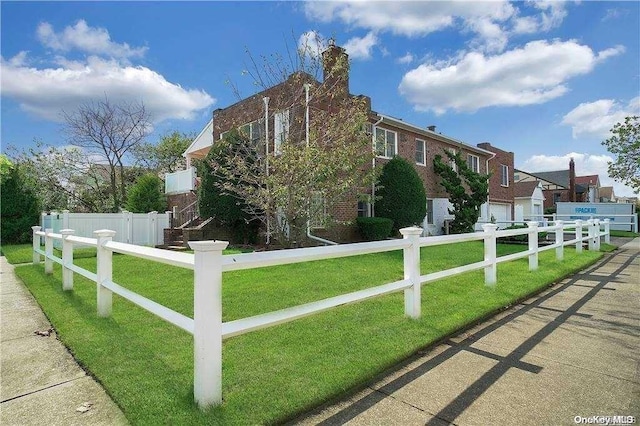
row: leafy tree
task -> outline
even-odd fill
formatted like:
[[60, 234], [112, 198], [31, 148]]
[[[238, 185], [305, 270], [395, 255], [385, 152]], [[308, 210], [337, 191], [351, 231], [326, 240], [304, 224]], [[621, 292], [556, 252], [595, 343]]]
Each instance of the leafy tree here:
[[127, 202], [126, 206], [129, 211], [136, 213], [145, 213], [153, 211], [164, 211], [166, 208], [166, 200], [164, 194], [164, 189], [162, 180], [156, 175], [151, 173], [147, 173], [139, 177], [133, 185], [129, 188]]
[[63, 111], [64, 124], [63, 129], [70, 144], [83, 149], [85, 155], [93, 157], [95, 163], [101, 163], [105, 165], [112, 211], [117, 211], [125, 204], [127, 189], [127, 184], [125, 162], [132, 149], [144, 140], [151, 128], [150, 117], [143, 104], [139, 103], [123, 103], [117, 104], [111, 103], [106, 96], [104, 100], [86, 103], [80, 106], [76, 111], [70, 112]]
[[[81, 148], [72, 146], [60, 147], [49, 146], [38, 141], [35, 148], [21, 149], [14, 147], [9, 147], [9, 151], [15, 163], [19, 164], [24, 177], [32, 187], [38, 188], [37, 195], [44, 210], [58, 210], [67, 209], [78, 212], [107, 212], [113, 210], [111, 187], [109, 183], [109, 165], [94, 163], [94, 157], [90, 156]], [[139, 169], [126, 167], [124, 171], [124, 187], [132, 184], [140, 173]], [[116, 181], [120, 185], [120, 174]]]
[[620, 122], [615, 124], [611, 131], [613, 135], [601, 143], [606, 146], [608, 151], [616, 156], [615, 161], [608, 163], [608, 172], [611, 177], [616, 180], [632, 187], [636, 193], [640, 192], [640, 116], [629, 116], [624, 119], [624, 124]]
[[[224, 178], [213, 172], [212, 167], [220, 167], [237, 152], [246, 152], [249, 141], [236, 131], [231, 131], [225, 139], [215, 144], [209, 152], [205, 160], [200, 163], [198, 173], [203, 178], [198, 188], [198, 199], [199, 213], [201, 217], [212, 217], [218, 225], [230, 229], [236, 238], [247, 243], [256, 241], [260, 222], [254, 219], [247, 211], [248, 207], [244, 201], [233, 194], [227, 192], [223, 189], [225, 185]], [[235, 185], [239, 182], [233, 181], [228, 185]]]
[[384, 165], [378, 184], [380, 188], [377, 192], [379, 200], [375, 202], [375, 210], [376, 216], [390, 218], [394, 221], [393, 229], [396, 230], [409, 226], [421, 224], [426, 214], [426, 195], [423, 183], [415, 169], [408, 161], [400, 157], [396, 156]]
[[161, 175], [165, 173], [172, 173], [176, 171], [185, 169], [186, 165], [186, 160], [183, 154], [196, 136], [193, 134], [187, 134], [175, 131], [161, 136], [160, 141], [155, 145], [148, 142], [142, 142], [132, 148], [132, 153], [136, 162], [148, 170], [152, 170]]
[[28, 242], [31, 237], [31, 226], [38, 224], [41, 212], [39, 203], [32, 187], [29, 186], [21, 171], [19, 166], [6, 165], [6, 157], [2, 160], [3, 164], [3, 172], [0, 178], [0, 237], [3, 243], [19, 243]]
[[445, 149], [446, 156], [455, 163], [457, 171], [451, 166], [449, 161], [444, 162], [441, 155], [435, 155], [433, 163], [436, 174], [441, 177], [441, 184], [449, 195], [449, 202], [453, 205], [453, 209], [449, 209], [449, 213], [453, 215], [454, 219], [450, 228], [452, 233], [472, 233], [480, 215], [480, 206], [488, 201], [489, 175], [482, 175], [471, 170], [459, 152], [452, 153]]

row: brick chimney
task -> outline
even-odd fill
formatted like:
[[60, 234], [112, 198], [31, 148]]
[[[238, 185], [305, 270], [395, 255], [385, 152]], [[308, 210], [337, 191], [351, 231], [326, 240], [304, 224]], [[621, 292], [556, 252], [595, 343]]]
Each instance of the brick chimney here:
[[574, 159], [572, 158], [570, 159], [569, 168], [569, 201], [571, 202], [575, 202], [576, 200], [576, 185], [575, 180], [576, 176], [575, 171], [575, 166]]
[[322, 52], [323, 66], [323, 78], [324, 84], [332, 90], [342, 91], [344, 95], [349, 95], [349, 63], [348, 56], [344, 48], [335, 45], [335, 39], [329, 39], [329, 44], [326, 50]]

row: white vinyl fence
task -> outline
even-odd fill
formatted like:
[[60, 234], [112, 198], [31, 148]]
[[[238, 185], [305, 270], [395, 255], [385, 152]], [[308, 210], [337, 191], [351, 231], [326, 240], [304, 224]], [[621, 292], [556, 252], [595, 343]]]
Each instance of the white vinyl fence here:
[[[583, 241], [588, 241], [588, 250], [599, 250], [601, 237], [609, 242], [609, 221], [590, 220], [585, 223], [578, 221], [565, 223], [557, 220], [553, 226], [539, 227], [537, 222], [531, 222], [526, 229], [497, 231], [495, 223], [483, 225], [484, 232], [420, 238], [423, 229], [413, 227], [400, 229], [404, 239], [276, 251], [226, 255], [221, 254], [229, 243], [224, 241], [193, 241], [189, 243], [195, 254], [175, 252], [113, 241], [117, 231], [103, 229], [94, 232], [95, 238], [79, 237], [70, 229], [63, 229], [57, 234], [51, 228], [42, 232], [39, 226], [33, 226], [33, 264], [40, 264], [40, 255], [44, 256], [45, 273], [53, 273], [53, 262], [62, 264], [63, 290], [73, 290], [73, 272], [79, 274], [97, 283], [97, 312], [99, 317], [110, 317], [112, 309], [112, 293], [116, 294], [190, 333], [194, 336], [194, 399], [201, 408], [222, 403], [222, 343], [224, 339], [286, 322], [344, 305], [400, 291], [404, 291], [404, 311], [406, 316], [416, 318], [421, 316], [421, 285], [432, 281], [479, 269], [484, 269], [485, 285], [492, 286], [498, 281], [497, 264], [525, 257], [529, 259], [529, 271], [538, 269], [538, 254], [546, 250], [555, 250], [557, 259], [563, 259], [564, 246], [575, 245], [577, 251], [582, 252]], [[403, 249], [404, 261], [404, 278], [398, 281], [289, 308], [241, 319], [222, 322], [222, 292], [223, 272], [390, 251]], [[112, 281], [112, 256], [114, 252], [151, 260], [166, 264], [194, 270], [194, 315], [192, 319], [133, 292]], [[423, 275], [420, 270], [420, 247], [484, 240], [484, 261]], [[500, 257], [496, 257], [496, 238], [516, 235], [528, 235], [528, 250]], [[73, 249], [76, 244], [97, 247], [97, 274], [92, 273], [73, 264]], [[555, 234], [555, 243], [542, 247], [538, 246], [538, 232], [547, 232]], [[53, 255], [53, 241], [62, 241], [62, 258]], [[564, 241], [565, 231], [576, 237], [572, 240]], [[41, 236], [45, 241], [44, 252], [40, 246]]]
[[[119, 213], [71, 213], [66, 210], [61, 212], [41, 213], [41, 229], [52, 229], [54, 233], [58, 233], [61, 229], [73, 229], [76, 236], [87, 237], [93, 237], [96, 230], [103, 229], [109, 229], [116, 230], [115, 241], [138, 245], [153, 246], [164, 244], [164, 228], [170, 228], [170, 220], [171, 212], [160, 213], [156, 212], [144, 213], [133, 213], [126, 211]], [[61, 242], [57, 241], [55, 245], [57, 249], [61, 247]]]

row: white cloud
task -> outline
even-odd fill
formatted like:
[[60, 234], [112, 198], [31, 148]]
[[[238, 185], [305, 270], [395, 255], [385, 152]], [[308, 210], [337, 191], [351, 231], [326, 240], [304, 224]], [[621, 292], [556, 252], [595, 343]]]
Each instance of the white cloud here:
[[603, 99], [592, 102], [582, 103], [568, 113], [564, 116], [561, 123], [572, 127], [572, 134], [574, 139], [584, 136], [605, 139], [609, 136], [609, 132], [615, 123], [624, 121], [624, 117], [632, 115], [640, 115], [640, 97], [636, 97], [630, 101], [627, 105], [623, 105], [611, 99]]
[[[434, 32], [453, 28], [473, 35], [468, 44], [475, 50], [487, 52], [500, 52], [507, 47], [509, 35], [513, 33], [533, 33], [547, 31], [558, 26], [567, 14], [564, 2], [556, 1], [539, 1], [520, 4], [503, 0], [495, 1], [416, 1], [412, 2], [400, 1], [370, 2], [355, 0], [344, 1], [307, 1], [304, 6], [306, 17], [323, 22], [340, 21], [350, 26], [376, 31], [389, 31], [394, 34], [411, 37], [424, 36]], [[529, 14], [524, 16], [523, 9]]]
[[377, 44], [378, 40], [376, 36], [373, 32], [369, 32], [366, 36], [362, 37], [354, 37], [348, 40], [343, 46], [349, 56], [353, 59], [370, 59], [371, 57], [372, 48]]
[[621, 45], [614, 46], [616, 47], [606, 49], [602, 51], [598, 52], [598, 56], [597, 57], [599, 61], [603, 61], [611, 57], [619, 55], [625, 52], [625, 47]]
[[533, 15], [518, 17], [514, 19], [513, 32], [520, 34], [528, 34], [540, 32], [546, 32], [559, 26], [567, 15], [565, 7], [565, 2], [556, 0], [540, 0], [533, 2], [529, 2], [534, 8], [540, 11], [537, 15]]
[[2, 96], [14, 99], [25, 110], [49, 120], [60, 120], [60, 110], [74, 111], [80, 104], [107, 96], [112, 102], [129, 101], [142, 101], [156, 123], [168, 119], [192, 119], [198, 111], [211, 106], [216, 100], [202, 90], [184, 89], [180, 85], [169, 82], [163, 76], [148, 68], [140, 66], [123, 65], [114, 59], [108, 60], [92, 56], [85, 61], [68, 61], [63, 58], [56, 58], [59, 66], [55, 68], [35, 68], [22, 65], [14, 58], [0, 61], [1, 86]]
[[398, 58], [397, 61], [398, 63], [405, 64], [409, 64], [414, 61], [415, 58], [414, 55], [408, 52], [403, 56]]
[[74, 26], [68, 26], [61, 32], [56, 32], [51, 24], [43, 22], [38, 25], [37, 32], [38, 38], [43, 45], [57, 51], [67, 52], [73, 50], [77, 50], [94, 55], [104, 55], [116, 58], [123, 58], [142, 57], [145, 53], [148, 47], [138, 47], [134, 48], [125, 43], [117, 43], [112, 41], [108, 31], [104, 28], [90, 27], [85, 20], [78, 20]]
[[608, 163], [614, 159], [607, 155], [596, 155], [585, 153], [580, 153], [573, 152], [560, 156], [535, 155], [529, 158], [516, 168], [530, 172], [536, 172], [562, 170], [568, 170], [570, 158], [573, 158], [575, 162], [576, 176], [596, 175], [599, 176], [601, 186], [613, 186], [616, 196], [637, 196], [631, 188], [615, 181], [608, 176]]
[[327, 45], [326, 39], [320, 33], [315, 30], [309, 30], [301, 35], [298, 40], [298, 49], [303, 55], [307, 55], [313, 57], [319, 57], [324, 50], [326, 49]]
[[555, 40], [551, 42], [542, 40], [528, 43], [523, 47], [511, 50], [498, 55], [486, 56], [479, 52], [469, 52], [449, 62], [441, 61], [423, 64], [405, 74], [399, 86], [400, 93], [419, 111], [432, 111], [439, 115], [449, 110], [472, 112], [481, 108], [492, 106], [519, 106], [543, 103], [563, 95], [568, 91], [566, 84], [570, 78], [590, 72], [600, 60], [599, 54], [594, 53], [590, 48], [573, 40], [565, 41]]

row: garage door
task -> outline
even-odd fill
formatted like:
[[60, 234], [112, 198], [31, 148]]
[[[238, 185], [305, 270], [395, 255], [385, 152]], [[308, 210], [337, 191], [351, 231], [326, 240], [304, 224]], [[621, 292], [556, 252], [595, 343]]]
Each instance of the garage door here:
[[489, 214], [495, 218], [496, 222], [501, 228], [510, 224], [504, 223], [511, 220], [510, 215], [510, 206], [506, 204], [495, 204], [491, 203], [489, 207]]

